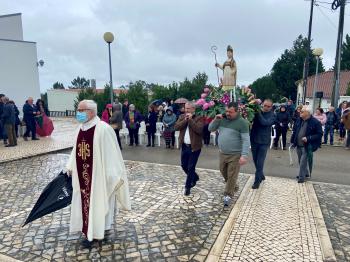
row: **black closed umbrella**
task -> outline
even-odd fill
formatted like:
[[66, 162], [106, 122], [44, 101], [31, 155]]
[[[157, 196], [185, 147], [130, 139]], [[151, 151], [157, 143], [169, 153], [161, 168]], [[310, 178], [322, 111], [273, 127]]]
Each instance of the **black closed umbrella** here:
[[71, 203], [73, 190], [72, 185], [72, 180], [71, 176], [68, 176], [65, 172], [61, 171], [58, 176], [53, 179], [44, 189], [31, 212], [22, 227], [31, 222], [39, 218], [56, 211], [63, 208], [67, 206]]

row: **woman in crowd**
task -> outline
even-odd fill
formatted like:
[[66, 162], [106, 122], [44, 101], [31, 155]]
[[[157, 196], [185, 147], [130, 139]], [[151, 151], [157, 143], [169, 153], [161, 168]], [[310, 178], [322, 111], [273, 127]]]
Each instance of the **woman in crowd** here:
[[327, 118], [325, 113], [324, 112], [322, 108], [317, 108], [316, 111], [313, 116], [318, 120], [319, 120], [322, 126], [323, 131], [324, 130], [326, 122], [327, 122]]
[[281, 134], [282, 136], [283, 151], [284, 150], [286, 150], [286, 141], [288, 129], [289, 119], [290, 121], [290, 116], [289, 111], [288, 113], [285, 105], [281, 105], [280, 109], [276, 116], [276, 121], [275, 125], [276, 129], [276, 137], [274, 140], [274, 149], [278, 150], [278, 145]]
[[129, 110], [125, 117], [125, 122], [129, 132], [130, 142], [129, 146], [133, 146], [135, 142], [136, 147], [137, 146], [139, 145], [138, 133], [139, 133], [140, 124], [142, 120], [142, 115], [135, 109], [135, 105], [131, 104], [130, 103]]
[[[344, 141], [346, 134], [346, 130], [342, 121], [340, 121], [339, 126], [339, 141], [342, 142]], [[338, 119], [342, 119], [343, 114], [346, 108], [346, 101], [344, 101], [344, 102], [340, 104], [336, 111], [338, 118]]]
[[150, 146], [154, 147], [155, 145], [155, 136], [156, 130], [157, 116], [157, 112], [156, 114], [154, 105], [150, 105], [149, 108], [147, 116], [145, 118], [146, 130], [148, 137], [148, 142], [147, 147], [151, 147]]
[[174, 147], [175, 141], [175, 128], [174, 128], [177, 118], [176, 120], [176, 116], [173, 112], [173, 110], [171, 106], [167, 108], [166, 113], [163, 118], [164, 131], [163, 134], [165, 140], [166, 146], [166, 148], [170, 148], [170, 142], [173, 148]]
[[110, 124], [110, 119], [112, 115], [112, 104], [107, 104], [104, 111], [102, 113], [102, 121], [107, 122], [105, 123]]
[[119, 103], [115, 103], [113, 106], [113, 112], [111, 117], [110, 118], [110, 124], [114, 130], [116, 134], [119, 146], [122, 151], [122, 148], [120, 136], [119, 132], [123, 127], [123, 118], [122, 105]]
[[36, 123], [36, 133], [42, 137], [49, 136], [51, 135], [54, 129], [53, 123], [51, 119], [49, 117], [48, 118], [49, 114], [48, 110], [43, 100], [42, 99], [38, 99], [36, 103], [36, 104], [37, 111], [41, 113], [35, 117]]

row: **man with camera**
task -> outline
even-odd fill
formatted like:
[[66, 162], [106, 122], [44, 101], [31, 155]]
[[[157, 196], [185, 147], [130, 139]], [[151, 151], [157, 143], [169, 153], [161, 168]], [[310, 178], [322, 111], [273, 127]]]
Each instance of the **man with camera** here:
[[238, 111], [238, 104], [235, 102], [231, 102], [226, 108], [226, 113], [217, 115], [214, 120], [209, 125], [209, 131], [212, 132], [219, 130], [220, 134], [218, 140], [218, 144], [220, 152], [220, 171], [225, 180], [226, 184], [224, 195], [224, 205], [228, 206], [235, 192], [238, 188], [236, 184], [241, 165], [247, 164], [250, 143], [249, 140], [249, 124], [247, 120], [243, 119]]
[[187, 176], [185, 187], [185, 191], [184, 195], [186, 196], [190, 195], [190, 191], [192, 187], [194, 187], [199, 179], [199, 177], [195, 171], [196, 166], [199, 156], [201, 152], [202, 145], [203, 121], [202, 117], [195, 115], [195, 105], [192, 101], [185, 104], [185, 114], [180, 115], [178, 120], [175, 125], [175, 130], [180, 131], [179, 138], [179, 142], [181, 146], [181, 164], [182, 168]]

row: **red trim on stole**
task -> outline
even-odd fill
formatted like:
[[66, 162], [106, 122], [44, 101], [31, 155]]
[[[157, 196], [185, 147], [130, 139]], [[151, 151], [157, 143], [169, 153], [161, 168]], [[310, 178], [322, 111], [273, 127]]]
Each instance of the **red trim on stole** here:
[[92, 178], [93, 162], [93, 141], [95, 129], [95, 126], [85, 131], [80, 130], [77, 141], [76, 150], [76, 159], [77, 169], [80, 186], [81, 195], [82, 211], [83, 224], [82, 228], [82, 232], [87, 236], [89, 220], [89, 214], [91, 191]]

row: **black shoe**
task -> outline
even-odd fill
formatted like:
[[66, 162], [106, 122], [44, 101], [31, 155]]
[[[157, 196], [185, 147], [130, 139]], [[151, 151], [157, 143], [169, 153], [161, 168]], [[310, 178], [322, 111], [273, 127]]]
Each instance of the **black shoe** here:
[[152, 144], [152, 147], [155, 147], [155, 144]]
[[129, 144], [129, 146], [133, 146], [133, 144]]
[[304, 180], [298, 180], [298, 183], [304, 183], [306, 181]]
[[28, 141], [28, 138], [25, 136], [22, 138], [26, 141]]
[[260, 182], [256, 183], [258, 182], [255, 182], [252, 187], [252, 189], [258, 189], [260, 185]]
[[5, 145], [5, 147], [14, 147], [16, 145], [12, 145], [9, 144]]
[[330, 145], [333, 145], [333, 143], [330, 143]]
[[327, 144], [327, 142], [323, 142], [322, 144]]
[[[309, 174], [304, 177], [306, 178], [310, 178], [310, 175]], [[299, 176], [295, 176], [297, 177], [295, 178], [299, 180]]]
[[262, 178], [262, 182], [263, 181], [266, 179], [264, 175]]
[[88, 239], [85, 239], [81, 241], [81, 245], [85, 248], [91, 248], [93, 244], [93, 241], [89, 241]]
[[190, 188], [185, 188], [184, 196], [185, 194], [185, 196], [189, 196], [190, 194]]
[[41, 140], [38, 138], [32, 138], [32, 140]]
[[4, 140], [4, 145], [7, 145], [8, 143], [8, 141], [6, 140]]
[[151, 147], [151, 145], [149, 144], [147, 144], [146, 147]]

